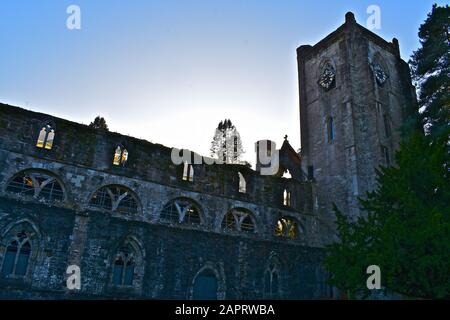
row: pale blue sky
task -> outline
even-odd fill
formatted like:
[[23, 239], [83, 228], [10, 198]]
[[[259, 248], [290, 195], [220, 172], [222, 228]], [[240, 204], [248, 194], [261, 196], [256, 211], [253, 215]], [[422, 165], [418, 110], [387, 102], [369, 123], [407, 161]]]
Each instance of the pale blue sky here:
[[[88, 123], [97, 115], [104, 115], [111, 130], [174, 147], [184, 147], [207, 155], [214, 130], [220, 120], [230, 118], [240, 132], [246, 152], [244, 159], [254, 163], [254, 141], [261, 139], [272, 139], [280, 146], [283, 136], [287, 133], [294, 148], [299, 148], [299, 123], [296, 54], [295, 49], [301, 44], [314, 44], [343, 23], [345, 11], [353, 11], [359, 24], [365, 25], [368, 17], [366, 10], [369, 5], [376, 4], [381, 8], [381, 29], [374, 31], [389, 41], [394, 37], [399, 38], [402, 56], [406, 61], [418, 44], [417, 31], [434, 1], [421, 0], [399, 1], [331, 0], [327, 1], [223, 0], [164, 0], [158, 1], [120, 0], [49, 0], [45, 1], [1, 0], [0, 5], [0, 101], [79, 122]], [[81, 30], [66, 29], [67, 8], [72, 3], [81, 8]]]

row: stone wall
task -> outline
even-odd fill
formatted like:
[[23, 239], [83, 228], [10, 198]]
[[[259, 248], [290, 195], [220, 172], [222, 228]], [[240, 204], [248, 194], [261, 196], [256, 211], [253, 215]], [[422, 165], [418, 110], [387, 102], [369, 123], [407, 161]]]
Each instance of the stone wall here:
[[[206, 270], [217, 280], [217, 297], [221, 299], [246, 299], [279, 298], [289, 299], [330, 297], [331, 291], [321, 264], [323, 246], [335, 237], [332, 202], [352, 218], [361, 215], [356, 198], [375, 187], [375, 167], [387, 163], [381, 147], [385, 147], [391, 160], [401, 138], [399, 129], [412, 111], [416, 102], [407, 65], [400, 57], [397, 40], [387, 42], [356, 23], [353, 14], [348, 13], [344, 24], [314, 46], [302, 46], [297, 49], [299, 78], [301, 138], [301, 157], [290, 145], [286, 138], [280, 150], [280, 171], [268, 177], [243, 165], [208, 165], [205, 160], [193, 164], [193, 181], [182, 180], [184, 164], [176, 164], [171, 160], [172, 149], [161, 145], [11, 106], [0, 103], [0, 266], [4, 265], [5, 257], [14, 242], [26, 235], [31, 246], [26, 272], [22, 275], [0, 273], [0, 298], [99, 298], [192, 299], [195, 279]], [[131, 249], [134, 268], [132, 285], [113, 285], [115, 262], [129, 255], [117, 256], [126, 247]], [[66, 269], [70, 264], [81, 267], [81, 290], [69, 291], [66, 286]], [[326, 91], [317, 84], [326, 63], [335, 69], [335, 86]], [[250, 230], [229, 230], [225, 217], [236, 209], [243, 213], [231, 228], [244, 222], [244, 217], [250, 217]], [[56, 134], [51, 148], [38, 148], [36, 144], [40, 130], [48, 125]], [[112, 163], [117, 146], [128, 151], [127, 162], [118, 166]], [[373, 69], [374, 64], [379, 64], [388, 76], [383, 86], [377, 83]], [[239, 173], [245, 178], [246, 192], [239, 192]], [[54, 192], [60, 192], [57, 201], [39, 195]], [[329, 118], [334, 123], [334, 138], [329, 140]], [[199, 219], [194, 223], [184, 223], [188, 213]], [[294, 178], [288, 179], [280, 177], [288, 169]], [[167, 210], [178, 211], [173, 220]], [[386, 132], [385, 118], [389, 122], [390, 134]], [[126, 198], [127, 206], [118, 206]], [[286, 203], [284, 194], [291, 195]]]
[[[376, 187], [375, 167], [392, 164], [395, 151], [398, 147], [401, 139], [400, 129], [405, 121], [415, 108], [416, 101], [407, 64], [400, 57], [397, 39], [389, 43], [356, 23], [352, 13], [348, 13], [344, 24], [314, 46], [303, 45], [297, 49], [299, 76], [302, 165], [306, 172], [308, 165], [313, 167], [321, 219], [333, 221], [332, 203], [336, 203], [341, 211], [351, 217], [356, 217], [361, 214], [357, 198]], [[327, 91], [319, 85], [318, 81], [326, 64], [331, 64], [335, 71], [335, 86]], [[373, 69], [375, 63], [380, 64], [388, 77], [382, 86], [376, 81]], [[333, 118], [334, 140], [328, 138], [328, 120]], [[382, 147], [387, 147], [390, 163], [386, 163]], [[386, 117], [391, 132], [386, 134], [384, 117]]]
[[[3, 261], [13, 230], [22, 228], [32, 235], [32, 253], [27, 274], [23, 277], [0, 276], [0, 298], [100, 298], [191, 299], [194, 278], [203, 269], [213, 270], [218, 280], [218, 297], [229, 299], [260, 299], [268, 296], [264, 291], [264, 277], [267, 269], [275, 267], [279, 276], [279, 289], [273, 298], [318, 298], [326, 296], [325, 274], [320, 266], [322, 239], [312, 205], [312, 187], [309, 182], [261, 175], [247, 167], [236, 165], [195, 165], [194, 182], [182, 181], [182, 168], [171, 163], [170, 148], [114, 133], [97, 131], [83, 125], [5, 105], [0, 105], [0, 266]], [[12, 192], [7, 188], [20, 172], [38, 172], [54, 177], [64, 191], [64, 200], [50, 202], [34, 197]], [[89, 200], [104, 185], [118, 185], [128, 188], [138, 202], [137, 213], [129, 214], [92, 207]], [[112, 284], [114, 255], [120, 246], [127, 241], [133, 241], [139, 253], [132, 286], [123, 287]], [[202, 223], [194, 225], [163, 221], [160, 216], [164, 207], [171, 199], [190, 199], [199, 209]], [[227, 213], [236, 208], [248, 210], [254, 219], [255, 233], [222, 230], [222, 220]], [[280, 217], [289, 217], [298, 222], [299, 236], [295, 239], [274, 236], [274, 229]], [[35, 147], [40, 128], [49, 122], [56, 133], [52, 149], [48, 150]], [[75, 264], [81, 268], [81, 290], [70, 291], [66, 287], [66, 267]], [[124, 167], [111, 165], [117, 144], [125, 145], [129, 153], [129, 160]], [[238, 192], [238, 171], [246, 178], [247, 189], [245, 195]], [[291, 207], [283, 205], [283, 189], [291, 191]]]

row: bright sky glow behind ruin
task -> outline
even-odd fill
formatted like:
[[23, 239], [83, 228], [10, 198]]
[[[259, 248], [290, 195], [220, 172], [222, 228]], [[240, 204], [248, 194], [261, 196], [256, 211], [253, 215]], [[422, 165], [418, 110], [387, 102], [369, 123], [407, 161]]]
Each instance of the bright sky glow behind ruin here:
[[[300, 148], [296, 48], [303, 44], [314, 44], [342, 24], [346, 11], [353, 11], [358, 23], [366, 25], [368, 5], [378, 5], [381, 10], [381, 29], [373, 31], [390, 42], [394, 36], [399, 39], [402, 57], [406, 60], [418, 46], [418, 28], [435, 1], [413, 0], [407, 5], [393, 1], [301, 1], [231, 0], [91, 1], [80, 0], [62, 1], [2, 0], [0, 7], [0, 101], [32, 110], [87, 124], [98, 115], [104, 116], [111, 130], [173, 147], [190, 149], [207, 156], [215, 128], [220, 120], [230, 118], [239, 130], [246, 153], [243, 159], [254, 163], [254, 142], [261, 139], [275, 140], [279, 148], [286, 133], [295, 150]], [[67, 8], [72, 3], [81, 8], [81, 30], [66, 29]]]

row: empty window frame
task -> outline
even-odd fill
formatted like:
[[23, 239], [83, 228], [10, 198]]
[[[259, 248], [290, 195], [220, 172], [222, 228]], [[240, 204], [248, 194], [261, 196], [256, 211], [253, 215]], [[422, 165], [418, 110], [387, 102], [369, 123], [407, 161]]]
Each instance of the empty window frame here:
[[243, 209], [233, 209], [224, 216], [221, 226], [223, 231], [241, 231], [251, 233], [255, 232], [255, 226], [254, 219], [252, 214], [249, 210]]
[[57, 179], [51, 175], [41, 172], [25, 171], [15, 175], [8, 185], [5, 191], [27, 196], [31, 196], [37, 199], [51, 202], [56, 201], [64, 201], [64, 191]]
[[188, 199], [182, 198], [178, 198], [180, 199], [175, 199], [166, 204], [161, 212], [160, 217], [162, 221], [173, 223], [183, 223], [196, 225], [201, 223], [200, 211], [196, 204], [192, 201]]
[[246, 193], [246, 181], [242, 173], [240, 172], [238, 172], [239, 184], [239, 193]]
[[17, 276], [22, 277], [26, 275], [30, 258], [32, 248], [30, 239], [25, 231], [21, 231], [14, 236], [9, 242], [4, 257], [1, 271], [2, 275], [7, 276]]
[[183, 174], [182, 179], [184, 181], [188, 181], [192, 182], [194, 178], [194, 169], [192, 165], [193, 164], [189, 164], [186, 162], [184, 162]]
[[120, 165], [125, 166], [126, 163], [128, 159], [128, 151], [123, 146], [119, 145], [116, 149], [114, 155], [113, 161], [113, 165], [119, 166]]
[[96, 191], [90, 200], [89, 205], [92, 209], [93, 208], [101, 209], [109, 211], [122, 213], [127, 214], [136, 214], [138, 211], [138, 202], [133, 192], [129, 189], [123, 186], [117, 185], [109, 185], [101, 188]]
[[283, 205], [286, 206], [290, 207], [291, 205], [291, 192], [286, 189], [284, 189], [283, 194]]
[[135, 265], [136, 264], [135, 259], [135, 253], [132, 247], [129, 245], [126, 247], [121, 249], [116, 255], [114, 260], [113, 267], [112, 283], [117, 286], [132, 286], [134, 277]]
[[272, 264], [272, 265], [269, 266], [265, 272], [264, 279], [264, 294], [266, 298], [274, 298], [278, 297], [279, 293], [279, 281], [278, 270], [276, 266]]
[[335, 137], [335, 133], [334, 122], [333, 117], [329, 116], [327, 120], [327, 130], [328, 142], [330, 142], [334, 141]]
[[285, 217], [278, 220], [276, 225], [275, 228], [275, 236], [282, 237], [291, 238], [289, 239], [294, 239], [298, 237], [299, 229], [300, 231], [297, 221], [294, 219], [289, 217]]
[[196, 276], [194, 282], [192, 290], [192, 296], [193, 300], [217, 300], [218, 282], [217, 278], [214, 271], [208, 268], [204, 270]]
[[36, 144], [36, 147], [40, 148], [44, 148], [49, 150], [52, 149], [53, 144], [55, 136], [55, 131], [50, 125], [46, 125], [40, 130]]

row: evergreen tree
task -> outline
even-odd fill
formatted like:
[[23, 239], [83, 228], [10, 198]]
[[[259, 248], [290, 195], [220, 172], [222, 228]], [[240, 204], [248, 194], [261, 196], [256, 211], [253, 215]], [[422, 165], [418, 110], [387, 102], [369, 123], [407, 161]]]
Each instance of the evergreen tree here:
[[433, 133], [439, 133], [450, 125], [450, 88], [449, 84], [450, 70], [450, 9], [448, 5], [440, 7], [434, 4], [431, 11], [424, 23], [420, 26], [418, 35], [420, 39], [421, 47], [413, 53], [410, 62], [412, 73], [418, 92], [419, 104], [421, 108], [422, 121], [425, 126], [427, 131]]
[[217, 127], [212, 141], [210, 150], [211, 152], [211, 157], [213, 157], [220, 160], [222, 163], [233, 164], [241, 163], [241, 158], [243, 153], [244, 153], [241, 140], [240, 135], [236, 128], [229, 119], [224, 119], [226, 120], [220, 122]]
[[94, 120], [94, 121], [89, 124], [89, 127], [96, 128], [94, 129], [99, 129], [108, 131], [108, 127], [106, 123], [106, 121], [103, 117], [97, 116]]
[[367, 194], [367, 198], [359, 201], [366, 215], [352, 222], [336, 209], [339, 241], [330, 245], [326, 250], [328, 254], [324, 263], [331, 274], [331, 283], [343, 290], [352, 294], [368, 294], [366, 268], [371, 265], [378, 265], [381, 269], [382, 286], [387, 290], [413, 297], [430, 298], [450, 298], [450, 146], [447, 141], [450, 129], [437, 136], [425, 135], [417, 133], [404, 143], [396, 154], [396, 167], [381, 168], [377, 173], [379, 186], [376, 190]]

